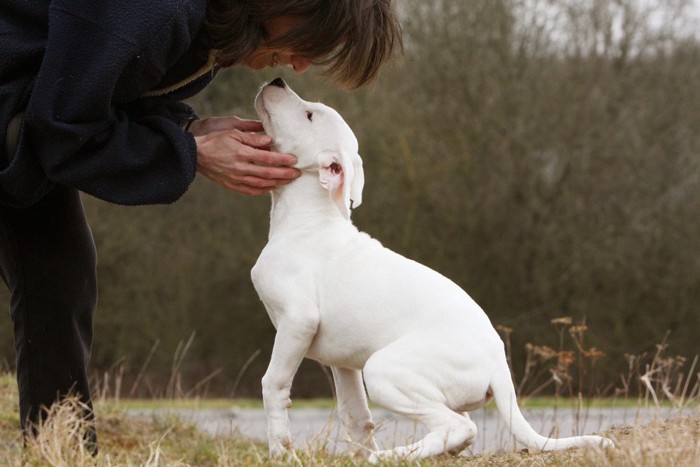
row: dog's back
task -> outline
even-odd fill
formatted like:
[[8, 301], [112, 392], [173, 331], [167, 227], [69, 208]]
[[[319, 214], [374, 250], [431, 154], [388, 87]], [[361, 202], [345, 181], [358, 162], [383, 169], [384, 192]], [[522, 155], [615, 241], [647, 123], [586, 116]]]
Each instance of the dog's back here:
[[[362, 369], [371, 354], [410, 333], [418, 339], [421, 335], [438, 334], [443, 336], [442, 341], [452, 335], [461, 349], [454, 347], [453, 352], [473, 352], [473, 348], [502, 348], [502, 343], [483, 311], [459, 286], [430, 268], [402, 256], [384, 247], [365, 233], [356, 232], [353, 236], [327, 250], [322, 260], [316, 263], [316, 277], [313, 284], [320, 312], [319, 328], [308, 355], [329, 365]], [[323, 237], [325, 233], [320, 229], [314, 234]], [[472, 333], [475, 328], [485, 332]]]

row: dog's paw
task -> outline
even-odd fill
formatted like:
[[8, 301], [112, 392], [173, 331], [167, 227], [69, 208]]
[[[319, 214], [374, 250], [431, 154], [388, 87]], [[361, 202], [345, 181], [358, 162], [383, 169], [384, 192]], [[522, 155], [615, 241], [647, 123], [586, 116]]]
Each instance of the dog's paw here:
[[368, 462], [372, 464], [377, 464], [384, 460], [399, 460], [402, 458], [393, 450], [384, 450], [380, 451], [376, 450], [371, 452], [367, 459]]
[[286, 436], [274, 441], [271, 440], [269, 444], [269, 453], [271, 458], [276, 459], [289, 458], [287, 459], [292, 460], [299, 461], [298, 457], [295, 452], [291, 438], [292, 437]]
[[370, 453], [369, 457], [368, 455], [367, 461], [372, 464], [378, 464], [381, 459], [377, 451]]
[[615, 449], [615, 444], [611, 439], [604, 437], [600, 437], [600, 447], [607, 450], [608, 449]]

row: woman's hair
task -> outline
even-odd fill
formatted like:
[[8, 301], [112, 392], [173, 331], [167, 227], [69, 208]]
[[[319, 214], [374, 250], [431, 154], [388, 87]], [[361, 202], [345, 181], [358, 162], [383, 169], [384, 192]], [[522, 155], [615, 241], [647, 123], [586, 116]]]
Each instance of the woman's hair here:
[[[401, 49], [401, 30], [393, 0], [210, 0], [202, 37], [205, 47], [218, 50], [218, 62], [226, 66], [234, 64], [250, 54], [263, 43], [271, 47], [287, 47], [316, 64], [325, 66], [325, 72], [341, 84], [350, 88], [356, 88], [364, 85], [375, 79], [381, 65], [389, 59], [395, 49]], [[285, 16], [297, 17], [301, 20], [298, 25], [282, 36], [270, 41], [267, 37], [263, 25], [266, 21]]]

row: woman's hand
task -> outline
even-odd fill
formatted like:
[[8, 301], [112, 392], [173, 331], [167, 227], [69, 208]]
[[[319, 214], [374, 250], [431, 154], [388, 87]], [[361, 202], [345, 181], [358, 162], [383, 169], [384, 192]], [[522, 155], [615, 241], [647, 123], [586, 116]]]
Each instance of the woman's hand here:
[[264, 130], [260, 121], [256, 120], [248, 120], [233, 116], [228, 116], [224, 117], [209, 117], [204, 119], [191, 121], [188, 131], [195, 136], [202, 136], [215, 131], [232, 130], [239, 130], [245, 132], [263, 132]]
[[247, 195], [257, 195], [265, 193], [279, 186], [287, 184], [299, 176], [300, 172], [290, 166], [297, 162], [293, 155], [269, 151], [271, 140], [270, 136], [255, 134], [250, 132], [263, 130], [260, 122], [251, 120], [243, 120], [236, 117], [221, 117], [194, 121], [188, 130], [194, 134], [198, 152], [197, 169], [203, 175], [230, 190]]

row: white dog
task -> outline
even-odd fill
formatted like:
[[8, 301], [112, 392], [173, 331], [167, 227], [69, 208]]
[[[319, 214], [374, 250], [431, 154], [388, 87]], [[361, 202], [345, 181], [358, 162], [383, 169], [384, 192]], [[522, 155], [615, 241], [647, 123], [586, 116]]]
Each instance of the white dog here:
[[[436, 455], [472, 444], [478, 431], [466, 412], [478, 408], [493, 397], [500, 413], [515, 438], [529, 448], [541, 450], [562, 449], [575, 446], [613, 446], [610, 440], [595, 435], [556, 439], [544, 437], [534, 431], [519, 411], [502, 341], [482, 309], [456, 284], [433, 270], [393, 252], [351, 224], [350, 208], [360, 206], [364, 177], [356, 137], [337, 112], [323, 104], [304, 102], [279, 78], [262, 88], [255, 101], [256, 109], [277, 150], [297, 155], [301, 178], [272, 192], [270, 237], [251, 273], [253, 283], [277, 331], [271, 360], [261, 383], [267, 420], [270, 452], [274, 457], [292, 451], [287, 409], [291, 406], [290, 394], [293, 378], [304, 356], [331, 366], [336, 388], [339, 414], [351, 438], [365, 448], [372, 462], [385, 457], [416, 459]], [[380, 452], [372, 436], [373, 426], [363, 382], [368, 395], [377, 404], [423, 423], [430, 431], [424, 439], [410, 445]]]

